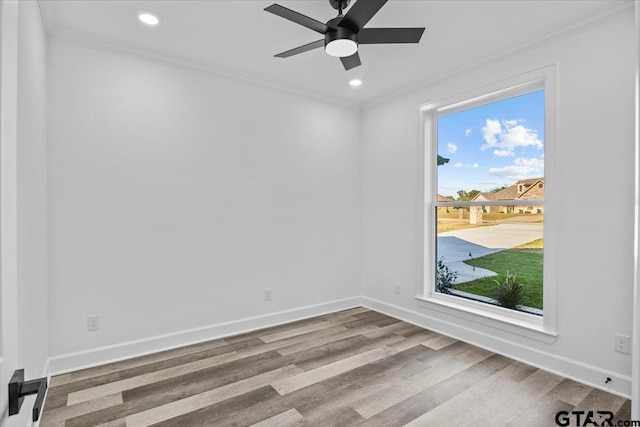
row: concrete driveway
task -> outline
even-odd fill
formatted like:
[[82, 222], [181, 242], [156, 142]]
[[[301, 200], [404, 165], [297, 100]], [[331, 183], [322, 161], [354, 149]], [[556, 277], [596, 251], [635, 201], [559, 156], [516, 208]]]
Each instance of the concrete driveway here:
[[510, 223], [451, 231], [438, 234], [437, 242], [438, 257], [444, 257], [444, 262], [450, 269], [458, 274], [456, 283], [463, 283], [485, 277], [494, 276], [498, 274], [489, 270], [474, 267], [467, 265], [463, 261], [479, 257], [521, 245], [543, 237], [543, 224]]

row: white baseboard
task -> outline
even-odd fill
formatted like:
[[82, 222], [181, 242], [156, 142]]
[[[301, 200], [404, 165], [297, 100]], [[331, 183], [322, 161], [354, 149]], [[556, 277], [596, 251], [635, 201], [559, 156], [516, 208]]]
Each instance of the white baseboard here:
[[[50, 376], [118, 361], [210, 340], [222, 338], [359, 306], [363, 306], [413, 324], [417, 325], [539, 368], [611, 393], [627, 398], [631, 396], [631, 377], [602, 369], [598, 367], [573, 360], [509, 341], [489, 334], [368, 297], [354, 297], [232, 321], [154, 337], [73, 353], [51, 357], [45, 366], [45, 371]], [[605, 386], [601, 381], [607, 377], [611, 378], [610, 386]]]
[[48, 363], [48, 375], [55, 375], [105, 364], [180, 347], [210, 340], [222, 338], [264, 328], [360, 306], [360, 297], [353, 297], [258, 316], [241, 319], [143, 339], [77, 352], [60, 355], [49, 358]]
[[[522, 362], [547, 371], [629, 399], [631, 395], [631, 377], [602, 369], [598, 367], [573, 360], [519, 344], [434, 317], [420, 313], [378, 300], [362, 296], [361, 305], [368, 308], [416, 325], [451, 337]], [[611, 378], [610, 386], [605, 386], [602, 380], [607, 377]]]

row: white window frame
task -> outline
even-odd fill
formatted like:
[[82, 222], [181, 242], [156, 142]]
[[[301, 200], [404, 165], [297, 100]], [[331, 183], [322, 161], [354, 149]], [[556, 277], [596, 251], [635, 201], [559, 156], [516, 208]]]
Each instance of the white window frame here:
[[[557, 94], [557, 65], [550, 65], [543, 68], [438, 101], [428, 103], [419, 107], [418, 164], [417, 242], [417, 298], [421, 307], [457, 317], [545, 342], [552, 342], [556, 336], [556, 297], [558, 221], [558, 179]], [[545, 175], [545, 217], [543, 229], [544, 242], [543, 302], [544, 316], [539, 316], [441, 293], [435, 291], [436, 237], [436, 206], [449, 204], [437, 201], [437, 117], [531, 92], [543, 88], [545, 92], [545, 124], [544, 137]], [[464, 203], [468, 205], [486, 206], [493, 203], [487, 201]]]

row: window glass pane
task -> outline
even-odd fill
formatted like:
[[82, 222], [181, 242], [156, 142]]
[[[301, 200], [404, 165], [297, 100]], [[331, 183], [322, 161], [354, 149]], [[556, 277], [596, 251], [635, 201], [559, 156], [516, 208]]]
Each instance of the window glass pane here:
[[510, 193], [503, 196], [511, 198], [517, 196], [522, 197], [524, 191], [531, 190], [530, 186], [531, 182], [524, 182], [517, 186], [511, 187], [522, 180], [544, 177], [544, 90], [538, 90], [533, 92], [442, 116], [437, 117], [437, 140], [439, 157], [448, 161], [438, 167], [438, 195], [464, 200], [473, 198], [478, 192], [491, 192], [501, 188], [510, 188]]
[[436, 208], [436, 291], [535, 314], [542, 315], [543, 287], [544, 161], [544, 90], [530, 93], [442, 116], [437, 118], [439, 165], [437, 169], [438, 187], [437, 201], [444, 202], [486, 201], [494, 206], [442, 206]]
[[[436, 207], [437, 227], [437, 256], [436, 275], [437, 291], [448, 293], [452, 295], [497, 305], [501, 305], [535, 314], [541, 315], [543, 307], [543, 251], [544, 247], [543, 230], [544, 213], [519, 213], [528, 207], [501, 206], [490, 212], [487, 206], [481, 223], [471, 224], [469, 220], [474, 214], [472, 210], [482, 210], [482, 207]], [[498, 293], [503, 285], [514, 288], [504, 297], [500, 299]], [[513, 279], [505, 284], [509, 275]]]

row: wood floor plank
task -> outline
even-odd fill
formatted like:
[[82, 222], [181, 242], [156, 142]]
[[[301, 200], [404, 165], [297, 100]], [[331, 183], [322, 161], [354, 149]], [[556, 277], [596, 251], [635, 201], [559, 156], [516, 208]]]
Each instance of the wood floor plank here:
[[[562, 380], [554, 374], [538, 370], [524, 381], [518, 382], [510, 380], [521, 367], [516, 363], [512, 363], [483, 380], [477, 382], [463, 392], [439, 406], [412, 421], [408, 426], [435, 425], [445, 422], [451, 425], [505, 425], [513, 421], [517, 417], [528, 407], [533, 406]], [[456, 411], [456, 408], [464, 407], [466, 411]]]
[[324, 344], [330, 343], [342, 339], [362, 334], [363, 333], [374, 330], [379, 329], [376, 325], [369, 325], [358, 328], [351, 329], [345, 328], [334, 333], [327, 334], [311, 337], [308, 339], [301, 340], [279, 348], [277, 351], [284, 356], [288, 355]]
[[94, 427], [127, 427], [126, 422], [124, 419], [120, 419], [109, 422], [100, 424]]
[[347, 406], [342, 406], [344, 407], [335, 408], [324, 411], [321, 413], [314, 414], [305, 418], [307, 425], [311, 426], [334, 427], [339, 427], [356, 425], [365, 420], [354, 410]]
[[53, 376], [50, 381], [49, 388], [54, 388], [63, 385], [103, 375], [117, 373], [124, 370], [132, 368], [151, 364], [155, 362], [199, 352], [205, 350], [224, 346], [229, 344], [223, 339], [219, 339], [177, 348], [151, 354], [128, 359], [121, 361], [85, 369], [65, 374]]
[[115, 372], [96, 377], [92, 377], [72, 383], [68, 383], [60, 386], [48, 389], [45, 405], [45, 410], [48, 411], [67, 406], [67, 398], [69, 393], [78, 390], [86, 388], [91, 388], [119, 380], [120, 376], [120, 372]]
[[416, 357], [418, 361], [426, 363], [427, 368], [414, 373], [405, 380], [410, 381], [426, 381], [426, 387], [437, 383], [430, 377], [435, 376], [439, 370], [451, 372], [453, 371], [458, 372], [493, 355], [493, 353], [488, 354], [482, 350], [465, 343], [457, 342], [438, 351], [435, 351], [425, 346], [420, 345], [413, 348], [415, 351], [422, 350]]
[[375, 390], [367, 395], [352, 403], [351, 406], [356, 412], [366, 419], [371, 417], [419, 393], [425, 388], [420, 385], [412, 384], [400, 384], [391, 386], [380, 390]]
[[[508, 397], [511, 402], [522, 407], [526, 407], [533, 406], [537, 400], [548, 393], [562, 382], [563, 378], [557, 375], [548, 372], [546, 371], [538, 370], [520, 383], [517, 393], [509, 395]], [[494, 383], [494, 387], [498, 384]]]
[[68, 427], [76, 427], [96, 424], [111, 421], [191, 396], [224, 386], [289, 365], [289, 361], [275, 352], [269, 352], [249, 357], [178, 377], [159, 381], [153, 384], [138, 387], [122, 392], [124, 404], [68, 420], [67, 423]]
[[534, 405], [524, 410], [510, 422], [506, 425], [509, 427], [534, 426], [543, 426], [547, 425], [551, 426], [556, 425], [555, 418], [556, 414], [560, 411], [571, 411], [574, 406], [559, 399], [556, 399], [549, 395], [541, 399]]
[[487, 351], [363, 307], [354, 308], [206, 342], [54, 377], [47, 395], [41, 422], [42, 427], [130, 427], [134, 426], [175, 427], [285, 426], [289, 425], [328, 426], [486, 426], [543, 426], [555, 424], [555, 414], [560, 410], [610, 410], [620, 421], [630, 418], [630, 401]]
[[422, 333], [413, 335], [407, 338], [404, 338], [403, 340], [391, 345], [390, 347], [398, 351], [403, 351], [416, 345], [420, 345], [426, 341], [433, 338], [434, 333], [430, 331], [423, 331]]
[[185, 352], [185, 354], [179, 355], [172, 353], [166, 359], [155, 360], [151, 363], [137, 364], [136, 366], [125, 368], [119, 371], [97, 376], [92, 376], [86, 379], [74, 381], [60, 386], [49, 389], [50, 398], [47, 399], [47, 403], [51, 409], [63, 406], [67, 404], [67, 395], [76, 391], [88, 389], [121, 380], [160, 370], [227, 353], [240, 349], [254, 346], [263, 342], [258, 339], [254, 338], [246, 340], [232, 344], [216, 345], [211, 348], [197, 344], [198, 352]]
[[325, 321], [304, 326], [297, 328], [290, 329], [279, 332], [274, 333], [260, 336], [261, 340], [267, 343], [284, 339], [294, 336], [325, 329], [335, 326], [337, 325], [330, 321]]
[[435, 350], [439, 350], [449, 345], [453, 344], [456, 340], [450, 337], [439, 335], [441, 336], [435, 336], [428, 339], [421, 344], [426, 346]]
[[[615, 414], [622, 406], [625, 402], [625, 398], [597, 389], [594, 389], [573, 409], [577, 411], [584, 410], [586, 411], [591, 410], [598, 410], [611, 411]], [[599, 423], [603, 420], [603, 416], [596, 416], [595, 421]]]
[[428, 358], [420, 359], [425, 356], [434, 351], [422, 346], [416, 346], [411, 348], [344, 373], [344, 374], [324, 380], [319, 383], [331, 392], [331, 397], [338, 397], [341, 390], [346, 389], [353, 391], [356, 389], [360, 390], [364, 387], [376, 388], [390, 383], [399, 379], [403, 379], [422, 371], [428, 367]]
[[342, 360], [328, 364], [312, 370], [272, 383], [272, 386], [281, 394], [286, 394], [315, 383], [327, 378], [333, 377], [358, 367], [384, 358], [394, 353], [395, 351], [385, 346], [352, 356]]
[[75, 405], [61, 407], [43, 412], [42, 418], [40, 422], [40, 427], [55, 427], [64, 426], [67, 419], [91, 413], [108, 408], [115, 407], [122, 404], [123, 401], [121, 393], [115, 393], [115, 394], [104, 396], [85, 402]]
[[580, 402], [584, 400], [593, 389], [594, 388], [569, 379], [565, 379], [549, 393], [556, 399], [561, 400], [573, 406], [577, 406]]
[[254, 424], [251, 426], [258, 427], [293, 427], [300, 426], [305, 424], [305, 420], [295, 408], [289, 410], [279, 414], [267, 419]]
[[381, 347], [388, 346], [404, 339], [403, 337], [393, 335], [374, 339], [367, 339], [361, 335], [358, 335], [347, 340], [358, 340], [359, 343], [337, 348], [337, 344], [344, 341], [336, 342], [314, 347], [306, 351], [295, 353], [290, 355], [291, 361], [306, 371], [309, 371], [328, 364], [339, 361], [358, 354]]
[[424, 415], [446, 402], [454, 398], [482, 380], [487, 378], [514, 362], [502, 356], [493, 355], [444, 381], [426, 389], [410, 398], [368, 419], [362, 425], [369, 426], [403, 426]]
[[[246, 426], [251, 425], [278, 414], [291, 408], [296, 408], [304, 402], [312, 402], [320, 400], [327, 394], [327, 390], [319, 384], [315, 384], [301, 389], [283, 396], [279, 394], [271, 388], [277, 396], [273, 398], [259, 402], [245, 409], [232, 414], [226, 417], [219, 417], [209, 424], [217, 427]], [[205, 421], [210, 418], [204, 418]]]
[[314, 324], [327, 322], [327, 319], [322, 316], [318, 317], [313, 317], [302, 319], [288, 323], [280, 324], [256, 330], [225, 338], [225, 339], [229, 344], [242, 341], [248, 339], [257, 338], [263, 335], [275, 334], [280, 332], [303, 327]]
[[237, 352], [231, 352], [209, 358], [197, 360], [192, 362], [126, 379], [79, 391], [70, 393], [67, 400], [67, 405], [71, 405], [105, 396], [150, 384], [209, 368], [223, 364], [234, 360], [238, 360], [239, 356]]
[[[311, 346], [315, 342], [332, 342], [335, 335], [344, 332], [348, 332], [351, 330], [341, 325], [293, 336], [288, 338], [266, 343], [260, 340], [260, 344], [254, 345], [237, 351], [242, 356], [254, 355], [269, 351], [276, 350], [283, 355], [288, 354], [282, 350], [292, 346], [307, 347]], [[349, 336], [355, 336], [352, 332]]]
[[362, 399], [366, 399], [370, 396], [382, 390], [388, 385], [399, 384], [406, 378], [426, 368], [428, 362], [419, 360], [420, 356], [434, 352], [422, 346], [416, 346], [404, 351], [347, 372], [339, 376], [327, 379], [319, 383], [329, 391], [323, 398], [312, 401], [303, 402], [296, 408], [306, 417], [315, 417], [324, 412], [337, 410], [347, 407], [353, 407], [355, 403]]
[[614, 425], [619, 423], [620, 422], [625, 423], [623, 422], [628, 421], [632, 420], [631, 415], [631, 402], [630, 400], [626, 400], [617, 412], [615, 412], [614, 417]]
[[[429, 365], [423, 370], [410, 376], [398, 375], [388, 381], [389, 387], [376, 385], [371, 392], [352, 404], [353, 408], [365, 418], [369, 418], [411, 397], [425, 389], [445, 380], [490, 356], [491, 353], [481, 349], [473, 348], [456, 355], [456, 349], [452, 348], [449, 358], [435, 357], [435, 352], [431, 360], [427, 359]], [[465, 355], [459, 358], [461, 354]]]
[[[158, 423], [153, 424], [153, 427], [171, 427], [175, 426], [188, 427], [198, 427], [211, 425], [215, 425], [219, 419], [228, 419], [256, 404], [261, 402], [270, 401], [280, 395], [270, 386], [265, 386], [248, 392], [202, 408]], [[287, 410], [289, 406], [277, 412], [266, 414], [265, 418]], [[242, 425], [247, 425], [251, 423], [246, 423]], [[256, 420], [261, 420], [261, 417]]]
[[403, 336], [402, 332], [406, 330], [407, 326], [413, 326], [407, 324], [404, 322], [397, 322], [383, 327], [379, 327], [369, 331], [361, 333], [368, 338], [377, 338], [391, 334]]
[[222, 387], [198, 394], [141, 412], [126, 417], [126, 422], [128, 427], [144, 427], [188, 413], [227, 399], [267, 385], [271, 383], [285, 380], [303, 371], [293, 365], [289, 365], [282, 368], [232, 383]]

